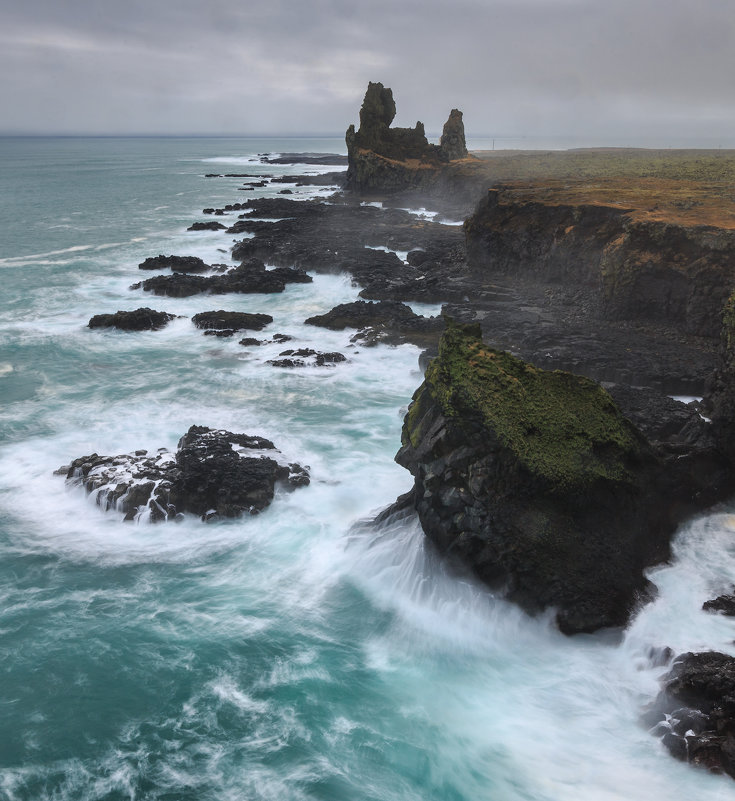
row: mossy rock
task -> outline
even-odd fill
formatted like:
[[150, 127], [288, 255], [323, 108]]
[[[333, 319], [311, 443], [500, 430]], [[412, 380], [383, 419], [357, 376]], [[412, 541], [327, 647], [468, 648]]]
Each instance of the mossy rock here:
[[[506, 448], [513, 452], [528, 471], [545, 479], [552, 490], [586, 489], [597, 480], [628, 481], [646, 446], [645, 440], [619, 410], [608, 393], [594, 381], [567, 372], [542, 370], [507, 353], [494, 350], [483, 344], [479, 325], [461, 326], [449, 321], [439, 349], [439, 358], [430, 363], [425, 380], [445, 417], [456, 419], [461, 426], [463, 420], [481, 421]], [[406, 429], [411, 434], [411, 416]]]
[[414, 503], [425, 532], [440, 550], [464, 562], [481, 579], [532, 612], [555, 606], [561, 630], [571, 633], [624, 624], [640, 599], [651, 590], [643, 569], [668, 555], [668, 540], [675, 527], [670, 504], [663, 502], [663, 462], [641, 433], [625, 418], [607, 392], [588, 379], [559, 371], [547, 372], [483, 344], [479, 326], [457, 325], [448, 320], [437, 358], [430, 365], [404, 421], [402, 447], [395, 459], [415, 476]]

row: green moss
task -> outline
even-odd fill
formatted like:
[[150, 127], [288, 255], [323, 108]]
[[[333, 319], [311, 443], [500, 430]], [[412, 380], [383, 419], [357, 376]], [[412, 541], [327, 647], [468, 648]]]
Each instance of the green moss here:
[[[598, 480], [627, 481], [631, 479], [628, 467], [640, 458], [645, 444], [638, 432], [623, 416], [607, 392], [591, 380], [561, 371], [543, 371], [508, 354], [490, 349], [481, 340], [479, 326], [459, 326], [447, 320], [447, 328], [440, 344], [439, 356], [427, 369], [425, 388], [440, 405], [443, 414], [459, 423], [470, 419], [483, 422], [490, 436], [512, 451], [530, 473], [545, 477], [553, 490], [583, 489]], [[408, 435], [413, 441], [421, 397], [417, 398], [407, 420]]]

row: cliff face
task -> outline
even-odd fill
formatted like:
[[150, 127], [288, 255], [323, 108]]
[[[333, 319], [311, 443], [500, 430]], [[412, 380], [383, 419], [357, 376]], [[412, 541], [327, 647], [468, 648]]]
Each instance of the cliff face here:
[[667, 457], [655, 447], [621, 413], [609, 395], [593, 381], [564, 372], [540, 370], [508, 354], [489, 349], [481, 340], [479, 325], [458, 326], [449, 321], [437, 358], [430, 365], [405, 418], [401, 448], [395, 459], [415, 476], [413, 501], [424, 531], [441, 552], [459, 559], [490, 586], [503, 588], [508, 596], [530, 611], [556, 606], [559, 626], [567, 634], [623, 624], [649, 585], [643, 574], [644, 567], [667, 557], [669, 537], [682, 517], [696, 508], [701, 489], [720, 480], [721, 463], [702, 460], [683, 468], [680, 452]]
[[720, 345], [717, 367], [708, 386], [709, 413], [712, 420], [713, 433], [721, 449], [726, 453], [733, 463], [735, 463], [735, 292], [728, 299], [723, 309]]
[[515, 274], [533, 280], [551, 282], [575, 282], [598, 290], [604, 315], [610, 320], [642, 320], [667, 323], [689, 334], [718, 337], [721, 308], [735, 285], [735, 232], [711, 225], [693, 224], [675, 215], [642, 214], [622, 192], [619, 202], [611, 203], [575, 197], [563, 188], [511, 186], [491, 189], [465, 224], [469, 262], [476, 275], [490, 280], [494, 274]]
[[368, 86], [360, 112], [360, 127], [356, 131], [353, 124], [347, 129], [348, 166], [346, 186], [350, 190], [387, 192], [427, 187], [433, 182], [444, 164], [467, 157], [462, 114], [454, 108], [445, 126], [440, 146], [430, 144], [425, 135], [423, 123], [417, 122], [415, 128], [390, 128], [397, 111], [391, 89], [372, 81]]

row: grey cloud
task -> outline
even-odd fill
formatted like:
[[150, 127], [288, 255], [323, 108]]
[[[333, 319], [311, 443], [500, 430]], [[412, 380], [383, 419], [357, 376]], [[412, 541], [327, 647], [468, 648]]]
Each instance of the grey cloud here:
[[454, 0], [393, 0], [271, 0], [267, 3], [238, 0], [158, 0], [119, 2], [98, 0], [29, 0], [22, 4], [0, 0], [0, 103], [5, 111], [0, 125], [7, 131], [211, 133], [340, 132], [356, 117], [367, 80], [379, 80], [393, 88], [399, 108], [398, 124], [412, 124], [420, 118], [431, 132], [438, 130], [451, 107], [462, 107], [469, 133], [505, 134], [657, 135], [675, 125], [686, 135], [734, 135], [735, 95], [731, 77], [735, 72], [735, 19], [729, 0], [638, 0]]

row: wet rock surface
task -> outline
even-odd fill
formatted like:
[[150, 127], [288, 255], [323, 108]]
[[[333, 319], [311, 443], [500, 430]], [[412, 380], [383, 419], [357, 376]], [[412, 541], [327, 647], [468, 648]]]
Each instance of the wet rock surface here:
[[[559, 628], [567, 634], [626, 624], [631, 611], [651, 591], [643, 569], [667, 557], [670, 537], [679, 522], [695, 510], [727, 496], [734, 486], [728, 464], [705, 439], [702, 450], [667, 448], [649, 440], [622, 413], [608, 393], [591, 380], [560, 371], [546, 372], [484, 344], [479, 326], [449, 323], [441, 342], [438, 359], [431, 363], [404, 420], [401, 449], [395, 459], [415, 476], [413, 502], [425, 533], [441, 552], [461, 561], [482, 580], [532, 612], [556, 606]], [[694, 421], [684, 407], [677, 425], [655, 433], [668, 444]], [[646, 399], [636, 398], [642, 414]]]
[[261, 330], [274, 320], [270, 315], [259, 313], [250, 313], [220, 310], [197, 313], [192, 317], [192, 321], [197, 328], [205, 330], [210, 330], [234, 332], [242, 330]]
[[444, 326], [443, 320], [438, 317], [427, 318], [416, 314], [405, 304], [394, 301], [380, 301], [376, 302], [356, 301], [351, 303], [341, 304], [322, 315], [316, 315], [306, 320], [306, 324], [327, 328], [331, 330], [358, 329], [358, 334], [353, 337], [352, 341], [359, 341], [365, 344], [376, 344], [381, 341], [387, 344], [398, 344], [408, 342], [424, 346], [436, 343]]
[[299, 349], [288, 349], [280, 353], [278, 359], [268, 360], [267, 363], [273, 366], [289, 368], [310, 366], [323, 367], [331, 367], [339, 363], [347, 360], [345, 356], [338, 352], [322, 352], [309, 348], [301, 348]]
[[284, 267], [269, 270], [261, 260], [251, 258], [221, 275], [206, 276], [185, 274], [176, 272], [171, 275], [160, 275], [132, 285], [130, 289], [142, 289], [157, 295], [176, 297], [187, 297], [203, 293], [216, 294], [265, 294], [283, 292], [289, 283], [310, 283], [313, 279], [304, 270]]
[[65, 472], [69, 485], [82, 485], [102, 509], [123, 512], [126, 519], [155, 522], [180, 519], [184, 513], [196, 514], [204, 520], [260, 513], [272, 502], [277, 484], [291, 490], [309, 484], [308, 470], [297, 464], [289, 464], [270, 440], [260, 437], [197, 426], [192, 426], [179, 442], [175, 454], [164, 449], [150, 456], [144, 451], [110, 457], [93, 454], [75, 459]]
[[170, 320], [175, 319], [177, 315], [151, 309], [145, 306], [132, 311], [119, 310], [115, 313], [94, 315], [89, 321], [88, 328], [115, 328], [128, 331], [159, 330], [167, 325]]
[[675, 757], [718, 773], [725, 773], [735, 778], [735, 658], [719, 652], [689, 653], [677, 657], [670, 672], [663, 678], [663, 688], [652, 709], [646, 716], [647, 723], [654, 724], [653, 732]]
[[200, 258], [192, 256], [162, 255], [154, 257], [150, 257], [139, 264], [139, 269], [148, 271], [165, 270], [170, 270], [181, 273], [199, 273], [211, 271], [212, 267], [208, 265]]
[[735, 594], [724, 594], [703, 603], [702, 609], [709, 612], [718, 613], [731, 617], [735, 617]]

